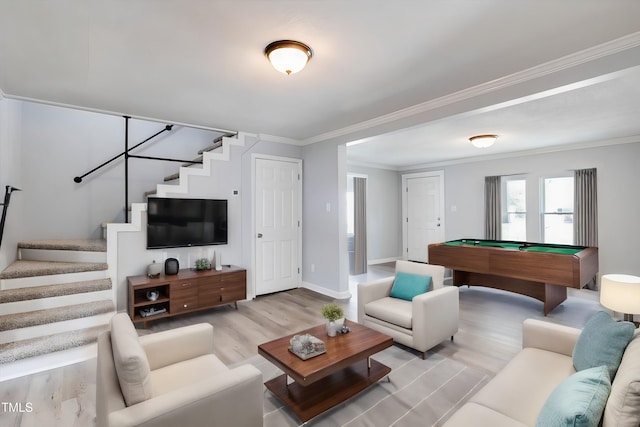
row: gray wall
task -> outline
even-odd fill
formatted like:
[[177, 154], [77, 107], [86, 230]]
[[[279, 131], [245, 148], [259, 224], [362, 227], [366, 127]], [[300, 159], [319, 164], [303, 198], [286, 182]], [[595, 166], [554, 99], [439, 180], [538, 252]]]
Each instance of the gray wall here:
[[[21, 176], [21, 155], [22, 147], [20, 143], [21, 102], [5, 99], [0, 96], [0, 200], [4, 200], [5, 189], [8, 185], [19, 188], [24, 188]], [[24, 192], [14, 192], [11, 197], [10, 204], [7, 208], [4, 232], [0, 249], [0, 271], [2, 270], [16, 259], [17, 249], [17, 243], [20, 238], [20, 230], [22, 221], [24, 200]]]
[[[446, 240], [469, 237], [483, 238], [484, 234], [484, 177], [490, 175], [526, 174], [527, 184], [527, 207], [530, 223], [528, 240], [540, 241], [539, 236], [532, 235], [539, 227], [539, 189], [543, 177], [571, 170], [596, 167], [598, 171], [599, 249], [600, 274], [617, 273], [640, 275], [640, 265], [635, 244], [640, 240], [640, 198], [637, 186], [640, 181], [640, 168], [637, 163], [640, 158], [640, 142], [632, 143], [517, 157], [473, 162], [434, 168], [434, 170], [445, 170], [445, 182]], [[456, 211], [451, 210], [455, 205]]]
[[[14, 185], [25, 190], [13, 196], [0, 254], [0, 269], [15, 260], [17, 240], [55, 238], [98, 237], [101, 222], [115, 220], [122, 214], [123, 192], [122, 164], [111, 167], [79, 185], [71, 179], [123, 150], [123, 118], [0, 98], [0, 185]], [[599, 190], [600, 274], [615, 272], [640, 275], [640, 268], [634, 243], [640, 240], [640, 199], [638, 195], [640, 142], [511, 158], [478, 161], [432, 168], [445, 171], [446, 239], [483, 236], [483, 184], [485, 175], [527, 174], [529, 199], [528, 212], [537, 212], [537, 198], [533, 196], [542, 176], [579, 168], [598, 167]], [[336, 143], [317, 143], [303, 148], [256, 139], [243, 148], [234, 149], [234, 159], [211, 179], [195, 179], [193, 195], [230, 197], [233, 215], [237, 216], [241, 225], [233, 229], [234, 244], [219, 248], [224, 262], [245, 265], [250, 258], [251, 180], [250, 175], [251, 153], [259, 153], [303, 159], [303, 284], [337, 297], [348, 297], [348, 260], [346, 244], [346, 148]], [[184, 130], [153, 145], [146, 154], [189, 155], [206, 145], [211, 138], [205, 131]], [[155, 161], [132, 167], [131, 201], [142, 201], [142, 192], [155, 187], [163, 176], [176, 170], [174, 165]], [[122, 255], [123, 271], [132, 274], [142, 273], [146, 264], [158, 256], [145, 250], [142, 242], [133, 237], [130, 244], [135, 256]], [[161, 128], [163, 124], [135, 121], [131, 127], [131, 145]], [[384, 235], [389, 225], [371, 220], [369, 235]], [[390, 198], [394, 198], [391, 180], [382, 179], [388, 172], [380, 172], [381, 181]], [[391, 208], [384, 216], [400, 218], [401, 202], [397, 200], [397, 214]], [[179, 254], [188, 262], [199, 254]], [[393, 246], [391, 233], [383, 237]], [[234, 189], [239, 190], [239, 196], [229, 196]], [[372, 179], [378, 173], [367, 171]]]
[[346, 298], [350, 296], [348, 289], [348, 261], [346, 231], [346, 146], [333, 143], [317, 143], [304, 147], [303, 157], [304, 161], [303, 198], [303, 280], [310, 289], [323, 288], [329, 294], [337, 298]]
[[398, 259], [402, 257], [401, 177], [398, 171], [347, 164], [348, 173], [367, 175], [367, 255], [369, 261], [386, 261], [390, 259]]
[[[122, 222], [124, 215], [124, 169], [122, 160], [87, 178], [80, 184], [73, 183], [73, 177], [81, 174], [124, 150], [124, 119], [114, 116], [28, 102], [0, 99], [0, 184], [17, 186], [25, 190], [13, 195], [0, 254], [0, 270], [16, 259], [16, 245], [19, 240], [86, 238], [102, 237], [101, 222]], [[142, 232], [119, 232], [118, 271], [118, 309], [124, 310], [126, 302], [126, 276], [144, 274], [147, 265], [154, 260], [160, 262], [169, 256], [179, 258], [182, 267], [190, 267], [199, 257], [210, 257], [215, 250], [225, 264], [251, 266], [251, 222], [252, 190], [251, 169], [252, 153], [300, 159], [303, 151], [302, 147], [248, 137], [245, 146], [231, 146], [231, 160], [217, 162], [210, 177], [190, 176], [189, 195], [169, 193], [170, 197], [224, 198], [229, 200], [229, 245], [146, 251], [146, 215], [144, 214]], [[207, 146], [220, 133], [176, 126], [171, 132], [163, 134], [135, 154], [186, 159], [196, 158], [198, 150]], [[155, 189], [165, 176], [178, 171], [180, 163], [130, 159], [129, 202], [145, 202], [144, 191]], [[137, 120], [130, 120], [130, 147], [164, 128], [164, 124]], [[249, 269], [248, 276], [252, 280], [252, 273]]]
[[[114, 156], [124, 151], [124, 119], [121, 117], [27, 102], [22, 102], [21, 133], [20, 141], [22, 149], [22, 180], [24, 187], [25, 215], [20, 233], [22, 240], [100, 237], [102, 222], [122, 222], [124, 218], [124, 162], [122, 158], [88, 176], [79, 184], [72, 181], [75, 176], [81, 175]], [[195, 159], [198, 150], [207, 146], [219, 133], [175, 126], [172, 131], [163, 133], [131, 153], [140, 155], [184, 159]], [[153, 189], [164, 177], [178, 171], [180, 163], [135, 159], [129, 159], [129, 202], [144, 202], [144, 192]], [[164, 124], [131, 119], [129, 126], [129, 148], [133, 146], [164, 128]], [[42, 217], [55, 219], [56, 227]]]

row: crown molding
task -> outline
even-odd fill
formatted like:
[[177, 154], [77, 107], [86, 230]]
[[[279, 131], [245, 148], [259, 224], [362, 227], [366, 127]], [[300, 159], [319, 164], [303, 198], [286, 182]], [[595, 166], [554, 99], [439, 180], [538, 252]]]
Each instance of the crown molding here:
[[140, 120], [165, 124], [171, 124], [178, 126], [216, 132], [237, 134], [240, 131], [220, 128], [216, 128], [174, 121], [135, 115], [107, 110], [80, 106], [58, 102], [42, 100], [34, 98], [20, 96], [8, 95], [4, 94], [6, 98], [20, 101], [40, 104], [88, 112], [121, 117], [126, 116], [130, 117], [131, 119]]
[[566, 56], [487, 82], [384, 115], [349, 126], [302, 140], [303, 146], [347, 135], [430, 111], [462, 101], [507, 88], [556, 73], [612, 55], [636, 48], [640, 46], [640, 32], [636, 32], [593, 47], [588, 48]]
[[497, 154], [462, 158], [430, 163], [398, 167], [397, 170], [402, 172], [427, 169], [454, 165], [503, 159], [521, 157], [560, 152], [603, 147], [636, 143], [640, 143], [640, 135], [630, 136], [612, 139], [583, 142], [552, 146], [529, 150], [515, 151]]
[[386, 170], [397, 171], [401, 170], [400, 167], [385, 164], [369, 162], [356, 161], [347, 159], [347, 166], [361, 167]]
[[257, 138], [262, 141], [286, 144], [299, 146], [303, 145], [301, 141], [296, 139], [261, 133], [257, 134]]

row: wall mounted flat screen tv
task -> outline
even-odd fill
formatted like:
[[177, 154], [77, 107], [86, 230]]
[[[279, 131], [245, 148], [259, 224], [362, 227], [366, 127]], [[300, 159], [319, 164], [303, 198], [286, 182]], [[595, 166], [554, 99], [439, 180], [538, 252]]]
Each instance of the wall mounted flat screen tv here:
[[228, 244], [227, 222], [227, 200], [203, 199], [157, 198], [148, 198], [147, 205], [147, 249], [151, 249]]

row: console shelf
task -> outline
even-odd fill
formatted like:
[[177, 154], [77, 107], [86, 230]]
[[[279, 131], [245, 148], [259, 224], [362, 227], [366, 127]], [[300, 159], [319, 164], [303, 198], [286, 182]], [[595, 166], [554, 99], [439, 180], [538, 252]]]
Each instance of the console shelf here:
[[[246, 270], [242, 268], [233, 266], [224, 266], [221, 271], [213, 270], [181, 270], [175, 275], [166, 275], [162, 274], [156, 278], [151, 278], [145, 275], [127, 277], [128, 289], [128, 313], [134, 323], [143, 322], [145, 327], [148, 321], [215, 307], [228, 304], [234, 304], [237, 310], [237, 301], [246, 299]], [[152, 308], [158, 310], [164, 309], [164, 312], [143, 317], [141, 311]], [[147, 296], [148, 291], [156, 291], [160, 294], [156, 300], [150, 300]]]

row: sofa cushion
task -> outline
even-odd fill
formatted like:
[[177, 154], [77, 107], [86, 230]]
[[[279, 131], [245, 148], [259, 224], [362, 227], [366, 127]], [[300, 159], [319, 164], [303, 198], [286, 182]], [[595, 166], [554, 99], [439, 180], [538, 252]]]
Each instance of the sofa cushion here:
[[425, 275], [421, 275], [398, 271], [396, 275], [389, 295], [394, 298], [398, 298], [410, 301], [416, 296], [427, 292], [430, 288], [432, 279], [431, 276]]
[[640, 328], [635, 333], [634, 337], [628, 345], [626, 349], [612, 385], [611, 392], [605, 409], [603, 423], [604, 427], [616, 426], [617, 427], [636, 427], [640, 425]]
[[551, 393], [560, 383], [575, 372], [572, 362], [571, 357], [548, 351], [534, 348], [524, 348], [486, 385], [469, 400], [491, 409], [523, 424], [531, 426], [535, 425], [540, 410]]
[[629, 322], [618, 322], [611, 318], [609, 314], [603, 311], [599, 311], [589, 319], [579, 336], [573, 351], [573, 361], [576, 371], [606, 365], [609, 370], [610, 378], [614, 378], [626, 347], [633, 336], [635, 328], [633, 324]]
[[536, 427], [561, 427], [565, 426], [586, 427], [597, 427], [600, 421], [611, 389], [611, 383], [609, 377], [609, 368], [604, 364], [603, 366], [585, 369], [575, 373], [559, 384], [546, 401], [540, 413], [536, 423]]
[[389, 297], [385, 297], [378, 300], [373, 301], [366, 304], [364, 310], [366, 315], [373, 317], [378, 319], [410, 330], [412, 326], [412, 302], [401, 299]]
[[122, 394], [125, 400], [126, 405], [129, 406], [142, 402], [152, 397], [152, 392], [150, 370], [149, 364], [143, 348], [138, 339], [137, 333], [130, 319], [126, 313], [118, 313], [111, 320], [111, 339], [114, 362]]
[[211, 380], [222, 373], [229, 370], [214, 354], [209, 354], [163, 367], [152, 371], [151, 375], [153, 387], [153, 395], [154, 397], [185, 387], [191, 386], [196, 383], [203, 380]]

